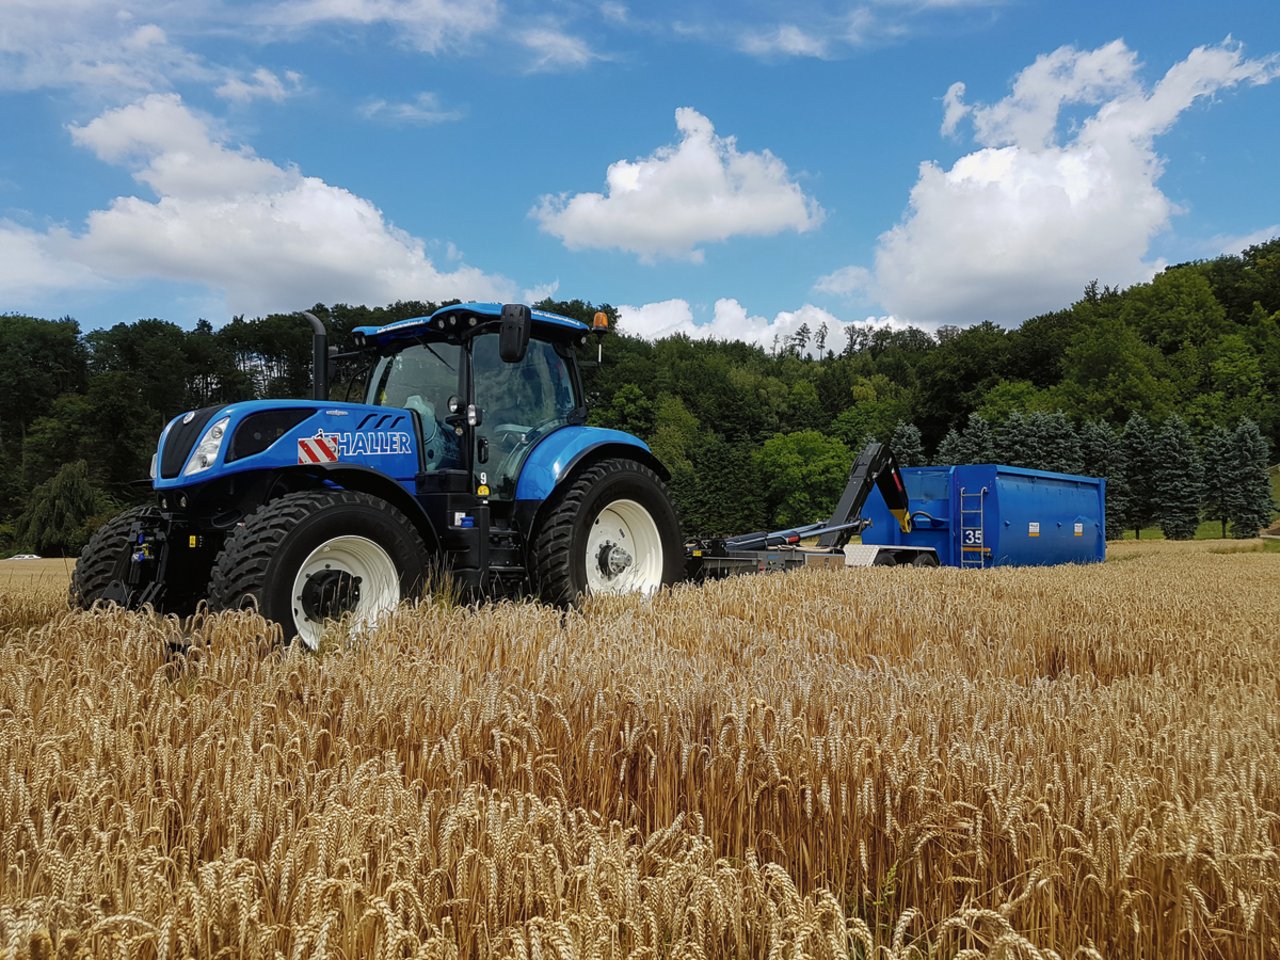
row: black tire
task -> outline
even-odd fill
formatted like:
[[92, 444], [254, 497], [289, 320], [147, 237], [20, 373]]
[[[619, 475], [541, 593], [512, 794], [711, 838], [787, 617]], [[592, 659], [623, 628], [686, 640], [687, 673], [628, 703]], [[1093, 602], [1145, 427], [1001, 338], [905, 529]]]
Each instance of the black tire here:
[[143, 505], [126, 510], [101, 526], [92, 536], [82, 551], [73, 570], [68, 593], [71, 608], [90, 609], [116, 577], [116, 569], [120, 560], [130, 552], [129, 536], [132, 525], [139, 520], [158, 520], [159, 512], [155, 506]]
[[422, 536], [406, 516], [386, 501], [367, 494], [349, 491], [307, 491], [288, 494], [262, 505], [229, 535], [214, 565], [208, 604], [213, 611], [255, 608], [265, 617], [281, 625], [286, 642], [299, 635], [308, 646], [315, 646], [323, 621], [362, 601], [359, 583], [341, 559], [303, 580], [305, 597], [293, 595], [295, 581], [305, 567], [315, 561], [323, 547], [331, 544], [372, 542], [394, 569], [394, 581], [382, 585], [395, 594], [395, 602], [418, 596], [425, 585], [430, 556]]
[[628, 459], [610, 459], [593, 464], [572, 480], [548, 507], [534, 537], [530, 562], [534, 589], [543, 602], [563, 607], [570, 605], [590, 591], [587, 569], [587, 549], [593, 527], [604, 511], [621, 502], [637, 503], [654, 523], [661, 547], [660, 586], [670, 585], [682, 579], [684, 574], [684, 549], [678, 516], [662, 480], [648, 467]]
[[872, 562], [872, 566], [894, 567], [898, 565], [897, 557], [894, 554], [886, 552], [880, 552]]
[[933, 554], [923, 553], [915, 555], [910, 564], [914, 567], [936, 568], [940, 566], [937, 556]]

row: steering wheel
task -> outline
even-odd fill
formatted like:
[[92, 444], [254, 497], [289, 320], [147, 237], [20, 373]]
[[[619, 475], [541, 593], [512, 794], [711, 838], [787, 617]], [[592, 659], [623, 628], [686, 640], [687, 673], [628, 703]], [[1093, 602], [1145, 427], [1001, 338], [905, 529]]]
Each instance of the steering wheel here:
[[522, 442], [524, 438], [532, 429], [531, 427], [514, 423], [502, 423], [494, 426], [494, 433], [495, 439], [506, 437], [513, 437], [515, 443]]

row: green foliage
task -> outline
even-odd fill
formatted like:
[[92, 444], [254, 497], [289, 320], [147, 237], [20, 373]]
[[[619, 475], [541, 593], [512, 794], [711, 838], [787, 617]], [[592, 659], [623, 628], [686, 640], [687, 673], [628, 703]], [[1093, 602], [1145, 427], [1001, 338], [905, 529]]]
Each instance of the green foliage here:
[[999, 424], [1015, 413], [1048, 412], [1054, 409], [1055, 401], [1051, 392], [1037, 387], [1028, 381], [1022, 380], [1002, 381], [988, 391], [976, 412], [990, 422]]
[[1014, 412], [995, 428], [995, 461], [1009, 465], [1034, 469], [1038, 468], [1044, 457], [1043, 440], [1030, 417], [1020, 412]]
[[1080, 437], [1070, 419], [1061, 410], [1048, 413], [1034, 412], [1032, 416], [1035, 426], [1041, 437], [1044, 452], [1041, 461], [1041, 469], [1058, 472], [1078, 474], [1084, 469], [1083, 449]]
[[[778, 435], [820, 434], [852, 454], [873, 437], [893, 443], [904, 462], [916, 462], [916, 440], [894, 435], [902, 423], [919, 428], [919, 445], [939, 463], [1015, 462], [1041, 468], [1102, 474], [1108, 478], [1109, 533], [1155, 521], [1151, 426], [1176, 412], [1212, 448], [1205, 453], [1211, 473], [1205, 510], [1243, 536], [1270, 517], [1256, 490], [1251, 511], [1224, 502], [1247, 482], [1224, 483], [1216, 472], [1223, 429], [1248, 416], [1258, 434], [1245, 445], [1280, 445], [1280, 238], [1230, 256], [1172, 267], [1149, 282], [1122, 291], [1089, 283], [1079, 301], [1006, 330], [989, 323], [937, 331], [851, 325], [840, 335], [819, 325], [769, 349], [750, 344], [672, 336], [653, 343], [628, 334], [612, 306], [580, 300], [545, 301], [538, 306], [588, 322], [599, 309], [611, 318], [599, 366], [593, 337], [580, 350], [589, 422], [625, 430], [648, 440], [673, 473], [671, 487], [690, 529], [713, 534], [778, 524], [818, 509], [775, 487], [766, 495], [760, 451]], [[12, 524], [36, 487], [51, 480], [68, 461], [85, 460], [90, 482], [119, 501], [135, 496], [164, 421], [181, 411], [247, 398], [309, 396], [311, 387], [311, 331], [297, 314], [276, 314], [184, 329], [161, 319], [142, 320], [82, 334], [75, 322], [0, 314], [0, 523]], [[328, 324], [333, 345], [347, 349], [352, 328], [430, 314], [439, 304], [402, 300], [383, 307], [314, 304], [309, 308]], [[333, 377], [335, 399], [359, 399], [369, 363], [350, 361]], [[823, 499], [838, 496], [845, 474], [836, 470]]]
[[597, 425], [625, 431], [638, 436], [648, 436], [653, 432], [655, 424], [655, 412], [654, 405], [640, 388], [635, 383], [625, 383], [614, 395], [611, 401], [600, 409], [593, 411], [593, 423]]
[[1078, 332], [1066, 352], [1060, 394], [1064, 402], [1080, 416], [1120, 423], [1135, 413], [1158, 417], [1172, 409], [1176, 399], [1167, 361], [1156, 347], [1144, 342], [1136, 330], [1115, 316], [1102, 316]]
[[829, 517], [844, 486], [853, 461], [853, 454], [843, 443], [817, 431], [801, 431], [787, 434], [779, 434], [766, 441], [756, 455], [756, 462], [763, 485], [767, 510], [779, 527], [788, 527], [824, 520]]
[[90, 481], [87, 465], [82, 459], [63, 464], [52, 478], [39, 484], [32, 490], [27, 506], [19, 515], [15, 525], [14, 538], [20, 544], [42, 555], [67, 556], [78, 554], [91, 535], [96, 524], [91, 522], [103, 512], [105, 498]]
[[850, 449], [858, 449], [871, 440], [885, 440], [891, 437], [898, 423], [909, 420], [912, 404], [909, 390], [882, 373], [869, 376], [858, 376], [850, 387], [849, 406], [837, 416], [831, 432]]
[[673, 474], [680, 472], [692, 474], [694, 456], [701, 437], [701, 425], [699, 421], [679, 397], [667, 394], [658, 398], [654, 420], [654, 429], [649, 441], [651, 449]]
[[692, 457], [692, 480], [673, 491], [686, 534], [706, 537], [731, 535], [772, 525], [759, 463], [753, 448], [730, 442], [713, 435], [703, 441]]
[[1206, 343], [1224, 331], [1226, 320], [1225, 310], [1215, 297], [1209, 280], [1197, 269], [1190, 267], [1175, 267], [1162, 272], [1149, 283], [1137, 285], [1126, 291], [1119, 314], [1121, 319], [1148, 343], [1167, 355], [1172, 355], [1187, 345]]

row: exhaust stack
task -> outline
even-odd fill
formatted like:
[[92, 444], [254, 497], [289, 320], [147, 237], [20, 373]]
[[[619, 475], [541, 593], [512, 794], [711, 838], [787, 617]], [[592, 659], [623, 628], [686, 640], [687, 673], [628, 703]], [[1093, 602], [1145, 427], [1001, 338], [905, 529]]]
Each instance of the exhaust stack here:
[[328, 400], [328, 356], [327, 331], [322, 321], [311, 312], [303, 311], [302, 315], [310, 322], [313, 330], [313, 398], [317, 400]]

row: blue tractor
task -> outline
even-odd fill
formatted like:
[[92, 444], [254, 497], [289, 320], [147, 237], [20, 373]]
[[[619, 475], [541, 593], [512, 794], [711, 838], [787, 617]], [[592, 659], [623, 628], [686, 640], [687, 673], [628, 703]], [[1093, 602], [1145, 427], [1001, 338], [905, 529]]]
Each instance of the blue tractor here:
[[467, 303], [444, 308], [429, 316], [353, 331], [357, 350], [369, 360], [363, 403], [333, 402], [326, 395], [327, 347], [317, 320], [315, 399], [249, 401], [185, 412], [168, 423], [160, 437], [152, 472], [155, 500], [110, 520], [90, 539], [75, 569], [70, 590], [72, 605], [87, 608], [101, 600], [186, 615], [204, 600], [212, 611], [253, 607], [309, 646], [317, 645], [327, 621], [350, 616], [355, 623], [372, 623], [403, 599], [417, 596], [439, 575], [447, 574], [466, 597], [534, 597], [561, 606], [586, 593], [650, 593], [685, 576], [686, 554], [675, 509], [664, 485], [668, 473], [644, 442], [626, 433], [588, 425], [576, 349], [606, 324], [602, 314], [597, 327], [518, 304]]

